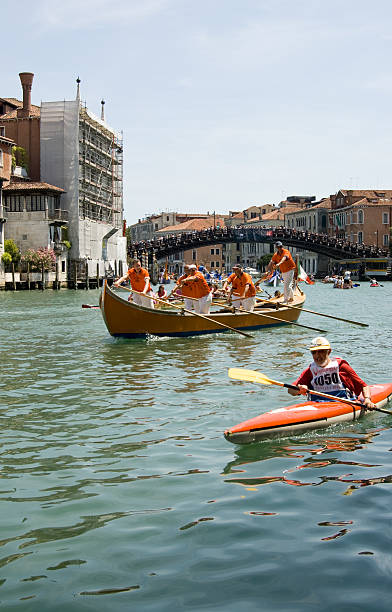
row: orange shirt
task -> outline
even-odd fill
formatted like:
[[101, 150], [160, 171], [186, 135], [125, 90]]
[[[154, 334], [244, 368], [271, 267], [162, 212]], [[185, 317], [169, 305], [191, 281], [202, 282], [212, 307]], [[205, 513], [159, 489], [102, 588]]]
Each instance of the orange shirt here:
[[193, 282], [193, 289], [195, 298], [202, 298], [210, 293], [210, 289], [206, 280], [202, 272], [196, 271], [194, 275], [197, 278]]
[[[182, 296], [187, 297], [193, 297], [193, 291], [192, 284], [190, 281], [184, 283], [181, 288], [181, 292]], [[177, 284], [179, 284], [183, 281], [188, 277], [188, 274], [184, 274], [177, 280]]]
[[[198, 299], [207, 295], [210, 291], [208, 284], [201, 272], [197, 271], [188, 275], [182, 275], [178, 280], [178, 282], [186, 281], [182, 286], [182, 295], [185, 297], [190, 297]], [[190, 277], [194, 277], [190, 280], [186, 280], [190, 278]]]
[[[130, 281], [131, 288], [139, 292], [143, 292], [145, 286], [145, 282], [146, 278], [149, 278], [149, 274], [147, 270], [142, 268], [137, 272], [134, 267], [128, 270], [128, 277]], [[151, 286], [149, 282], [147, 292], [151, 291]]]
[[233, 294], [236, 295], [243, 296], [245, 289], [246, 285], [249, 285], [245, 298], [256, 296], [256, 290], [250, 275], [244, 272], [238, 277], [234, 272], [228, 277], [227, 281], [231, 283], [233, 290]]
[[279, 266], [281, 272], [284, 273], [296, 268], [296, 265], [292, 257], [290, 252], [286, 249], [282, 249], [282, 252], [279, 254], [278, 252], [274, 253], [273, 257], [272, 257], [271, 261], [275, 263], [275, 264], [280, 262], [283, 257], [284, 257], [288, 258]]

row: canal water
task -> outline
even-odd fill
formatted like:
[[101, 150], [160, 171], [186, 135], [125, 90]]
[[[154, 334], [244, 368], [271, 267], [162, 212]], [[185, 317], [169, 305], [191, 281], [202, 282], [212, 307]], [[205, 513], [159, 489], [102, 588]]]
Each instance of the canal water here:
[[[255, 368], [275, 379], [290, 383], [309, 362], [308, 341], [318, 333], [299, 327], [269, 329], [252, 332], [252, 340], [232, 333], [182, 339], [114, 340], [107, 332], [98, 309], [81, 309], [82, 303], [98, 304], [98, 291], [1, 292], [0, 297], [1, 376], [0, 567], [0, 604], [4, 610], [49, 611], [141, 611], [146, 612], [220, 610], [227, 612], [340, 610], [349, 611], [390, 611], [392, 566], [392, 417], [375, 412], [356, 423], [346, 423], [320, 431], [243, 446], [231, 445], [222, 435], [225, 428], [270, 409], [295, 402], [284, 389], [232, 381], [227, 376], [228, 367]], [[350, 291], [334, 290], [331, 285], [316, 284], [307, 288], [307, 308], [369, 323], [366, 329], [303, 312], [299, 322], [325, 330], [334, 348], [370, 383], [391, 381], [391, 321], [392, 283], [373, 289], [366, 283]]]

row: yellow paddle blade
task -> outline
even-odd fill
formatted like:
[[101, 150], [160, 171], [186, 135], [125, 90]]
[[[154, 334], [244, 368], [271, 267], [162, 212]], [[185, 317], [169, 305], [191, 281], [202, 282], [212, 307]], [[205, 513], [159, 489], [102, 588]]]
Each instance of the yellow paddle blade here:
[[228, 376], [233, 379], [263, 384], [266, 385], [277, 384], [275, 385], [283, 386], [283, 384], [268, 378], [263, 374], [259, 372], [242, 368], [230, 368], [228, 371]]

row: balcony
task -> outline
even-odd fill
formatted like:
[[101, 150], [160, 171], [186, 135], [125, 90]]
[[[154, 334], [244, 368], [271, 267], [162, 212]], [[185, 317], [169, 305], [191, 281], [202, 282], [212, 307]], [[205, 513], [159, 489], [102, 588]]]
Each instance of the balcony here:
[[48, 219], [55, 222], [62, 222], [60, 223], [68, 222], [68, 211], [63, 209], [56, 209], [52, 210], [48, 210], [47, 215]]

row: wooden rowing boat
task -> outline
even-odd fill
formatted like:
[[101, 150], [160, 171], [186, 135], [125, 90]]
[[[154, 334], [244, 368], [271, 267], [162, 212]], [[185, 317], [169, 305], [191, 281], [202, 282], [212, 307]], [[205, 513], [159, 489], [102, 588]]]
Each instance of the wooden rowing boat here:
[[110, 334], [115, 337], [136, 338], [145, 337], [149, 335], [164, 336], [187, 336], [221, 332], [226, 330], [219, 323], [241, 330], [250, 330], [281, 325], [296, 322], [299, 316], [306, 297], [300, 290], [296, 290], [293, 304], [300, 309], [288, 308], [282, 304], [278, 311], [273, 305], [269, 304], [264, 308], [257, 310], [258, 314], [247, 313], [236, 310], [234, 313], [224, 308], [220, 311], [209, 314], [207, 319], [183, 312], [166, 309], [153, 309], [139, 306], [125, 300], [115, 293], [105, 281], [100, 300], [100, 307], [107, 328]]
[[[316, 402], [308, 401], [272, 410], [234, 426], [224, 432], [225, 438], [232, 443], [245, 444], [273, 437], [291, 435], [309, 430], [326, 427], [330, 425], [348, 421], [354, 421], [363, 416], [364, 412], [360, 407], [336, 401]], [[373, 402], [380, 409], [392, 399], [392, 383], [370, 385], [370, 395]]]

